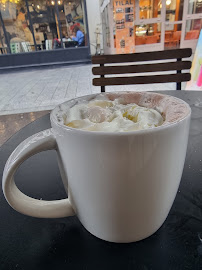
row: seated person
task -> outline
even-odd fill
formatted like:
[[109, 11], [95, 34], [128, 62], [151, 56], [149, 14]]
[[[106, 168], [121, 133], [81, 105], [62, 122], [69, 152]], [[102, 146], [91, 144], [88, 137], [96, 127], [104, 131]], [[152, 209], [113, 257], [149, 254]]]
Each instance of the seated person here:
[[75, 26], [73, 30], [73, 36], [71, 37], [72, 39], [73, 40], [78, 42], [78, 46], [80, 46], [84, 45], [84, 35], [81, 30], [80, 30], [78, 26]]

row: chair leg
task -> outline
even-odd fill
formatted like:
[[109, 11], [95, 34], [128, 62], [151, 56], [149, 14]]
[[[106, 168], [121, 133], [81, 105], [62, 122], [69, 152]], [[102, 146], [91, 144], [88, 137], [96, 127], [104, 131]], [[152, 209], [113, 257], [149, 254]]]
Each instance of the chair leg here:
[[176, 83], [176, 90], [181, 90], [181, 82], [177, 82], [179, 83]]
[[101, 92], [105, 92], [105, 86], [101, 86]]
[[[105, 86], [101, 86], [101, 92], [105, 92]], [[100, 64], [100, 67], [104, 67], [104, 64]], [[104, 75], [101, 75], [101, 78], [104, 78]]]
[[[176, 85], [176, 90], [181, 90], [181, 82], [177, 82]], [[177, 74], [180, 74], [181, 72], [181, 70], [177, 70]], [[177, 58], [177, 61], [181, 61], [182, 59], [181, 58]]]

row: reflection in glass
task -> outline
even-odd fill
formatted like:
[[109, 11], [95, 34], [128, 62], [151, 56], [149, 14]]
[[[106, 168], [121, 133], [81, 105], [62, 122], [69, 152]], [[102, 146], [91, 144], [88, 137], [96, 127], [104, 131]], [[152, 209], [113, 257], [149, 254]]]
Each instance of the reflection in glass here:
[[183, 10], [184, 0], [166, 0], [166, 21], [181, 21], [182, 19], [183, 14]]
[[139, 18], [141, 19], [145, 19], [156, 18], [161, 16], [161, 12], [162, 4], [161, 0], [140, 0], [139, 3]]
[[165, 42], [164, 40], [165, 49], [173, 49], [180, 48], [181, 35], [182, 25], [180, 24], [167, 24], [165, 28]]
[[[11, 53], [17, 53], [24, 52], [32, 50], [31, 45], [35, 44], [34, 43], [33, 40], [33, 36], [31, 32], [25, 3], [25, 0], [21, 0], [21, 1], [12, 2], [6, 1], [1, 4], [1, 12], [3, 19], [5, 25], [7, 38], [10, 45], [11, 51]], [[5, 44], [5, 39], [4, 42]]]
[[186, 22], [185, 39], [186, 40], [198, 39], [200, 31], [202, 28], [202, 19], [193, 19], [191, 20], [187, 20]]
[[188, 14], [195, 14], [202, 13], [202, 1], [200, 0], [189, 0], [188, 7]]
[[161, 31], [161, 24], [159, 23], [153, 23], [155, 24], [140, 25], [136, 25], [135, 30], [135, 44], [138, 45], [151, 44], [156, 43], [160, 43]]

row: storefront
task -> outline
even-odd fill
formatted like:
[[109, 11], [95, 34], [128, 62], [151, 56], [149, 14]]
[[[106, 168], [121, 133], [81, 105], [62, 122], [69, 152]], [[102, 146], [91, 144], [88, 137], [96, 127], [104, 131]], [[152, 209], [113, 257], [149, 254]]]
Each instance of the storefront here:
[[101, 4], [101, 9], [103, 30], [104, 50], [105, 53], [128, 53], [150, 51], [169, 49], [191, 47], [194, 51], [196, 46], [200, 31], [202, 27], [202, 0], [124, 0], [120, 1], [112, 0], [111, 1], [103, 0]]
[[88, 25], [85, 0], [59, 0], [55, 1], [49, 0], [0, 0], [0, 68], [5, 67], [44, 65], [54, 63], [65, 63], [89, 61], [90, 52], [88, 39]]

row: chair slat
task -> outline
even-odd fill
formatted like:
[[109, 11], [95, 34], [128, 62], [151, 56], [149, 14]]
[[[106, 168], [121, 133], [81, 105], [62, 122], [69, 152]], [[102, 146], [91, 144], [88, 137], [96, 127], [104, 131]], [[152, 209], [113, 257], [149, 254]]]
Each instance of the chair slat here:
[[191, 62], [189, 61], [179, 61], [177, 62], [172, 62], [153, 64], [136, 65], [114, 66], [109, 66], [97, 67], [93, 67], [92, 71], [94, 75], [120, 74], [135, 73], [147, 72], [166, 71], [177, 70], [190, 69], [191, 67]]
[[189, 47], [184, 49], [169, 50], [163, 51], [148, 52], [140, 53], [127, 54], [111, 55], [105, 55], [93, 56], [92, 59], [92, 64], [98, 64], [117, 63], [131, 62], [146, 61], [159, 60], [172, 59], [190, 57], [192, 53], [192, 51]]
[[191, 78], [191, 74], [189, 73], [182, 73], [178, 74], [161, 75], [149, 76], [141, 76], [121, 77], [101, 78], [94, 78], [93, 80], [93, 84], [94, 86], [121, 85], [140, 84], [146, 84], [159, 83], [174, 82], [178, 82], [189, 81]]

